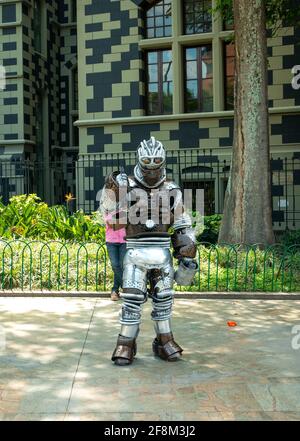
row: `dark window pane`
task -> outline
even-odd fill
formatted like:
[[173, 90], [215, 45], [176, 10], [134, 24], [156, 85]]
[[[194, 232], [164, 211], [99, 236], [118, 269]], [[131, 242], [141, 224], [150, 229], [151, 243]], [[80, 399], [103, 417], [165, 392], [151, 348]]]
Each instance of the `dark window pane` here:
[[78, 110], [78, 69], [76, 68], [75, 67], [72, 71], [72, 76], [71, 74], [72, 82], [72, 110]]
[[234, 28], [234, 22], [233, 13], [233, 9], [229, 10], [230, 6], [228, 4], [227, 8], [227, 12], [226, 10], [227, 17], [223, 22], [223, 30], [233, 30]]
[[213, 111], [213, 99], [211, 98], [205, 98], [202, 105], [202, 111], [205, 112], [209, 112]]
[[172, 35], [172, 19], [171, 0], [162, 0], [155, 5], [150, 8], [146, 13], [145, 23], [146, 23], [147, 38], [167, 37]]
[[212, 57], [212, 50], [211, 46], [205, 46], [201, 47], [201, 55], [202, 59], [211, 59]]
[[33, 20], [34, 36], [34, 49], [39, 52], [41, 52], [42, 48], [41, 40], [42, 36], [41, 37], [42, 17], [42, 13], [40, 1], [35, 1], [34, 4], [34, 16]]
[[9, 5], [2, 5], [2, 23], [16, 22], [16, 4], [11, 4]]
[[212, 111], [213, 109], [213, 85], [212, 80], [209, 79], [202, 82], [202, 101], [203, 99], [202, 106], [202, 111]]
[[212, 45], [205, 45], [193, 48], [186, 48], [185, 53], [185, 94], [186, 112], [196, 112], [213, 111], [213, 75], [212, 52]]
[[72, 0], [71, 3], [71, 20], [74, 22], [78, 21], [77, 20], [77, 2], [76, 0]]
[[[148, 63], [147, 70], [148, 74], [147, 95], [147, 112], [149, 115], [160, 114], [168, 114], [172, 113], [173, 92], [172, 71], [172, 51], [168, 50], [161, 50], [154, 52], [148, 52], [147, 57]], [[152, 64], [148, 64], [150, 60]]]
[[187, 112], [198, 112], [198, 103], [197, 99], [191, 99], [187, 101]]
[[234, 77], [230, 77], [226, 79], [226, 110], [233, 110], [234, 108]]
[[184, 28], [186, 34], [191, 34], [211, 32], [212, 30], [212, 14], [211, 16], [212, 0], [184, 0]]
[[158, 95], [156, 94], [149, 94], [148, 100], [148, 114], [151, 115], [159, 114], [159, 108]]
[[163, 83], [163, 110], [165, 114], [167, 113], [171, 113], [172, 111], [172, 102], [173, 98], [172, 83], [168, 82], [164, 82], [166, 83]]
[[233, 43], [224, 43], [225, 64], [224, 67], [225, 73], [224, 71], [225, 83], [225, 102], [224, 104], [225, 110], [233, 110], [234, 106], [234, 87], [235, 65], [235, 48]]

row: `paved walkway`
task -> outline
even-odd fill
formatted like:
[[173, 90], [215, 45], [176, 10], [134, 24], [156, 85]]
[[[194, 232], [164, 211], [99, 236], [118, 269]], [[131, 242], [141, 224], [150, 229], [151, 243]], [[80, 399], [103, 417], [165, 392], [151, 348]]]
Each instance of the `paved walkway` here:
[[[277, 419], [300, 420], [300, 347], [300, 301], [201, 300], [189, 299], [176, 301], [174, 313], [174, 331], [177, 341], [185, 348], [183, 360], [173, 364], [154, 358], [151, 352], [151, 344], [153, 336], [149, 304], [145, 305], [143, 324], [138, 342], [137, 358], [131, 367], [120, 368], [112, 365], [110, 358], [119, 328], [117, 320], [119, 305], [103, 299], [0, 298], [0, 420], [192, 420], [262, 420]], [[227, 320], [235, 320], [239, 325], [234, 328], [227, 327]]]

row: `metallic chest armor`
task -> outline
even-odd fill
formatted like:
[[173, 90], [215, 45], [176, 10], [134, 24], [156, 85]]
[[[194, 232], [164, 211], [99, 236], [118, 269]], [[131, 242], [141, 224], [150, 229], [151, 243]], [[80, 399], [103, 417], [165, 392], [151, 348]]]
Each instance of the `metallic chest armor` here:
[[[171, 190], [178, 190], [178, 197], [181, 198], [181, 193], [178, 185], [171, 181], [165, 181], [165, 179], [161, 183], [154, 188], [144, 187], [143, 190], [146, 191], [148, 198], [148, 214], [146, 222], [133, 225], [129, 223], [126, 227], [126, 237], [133, 237], [145, 233], [148, 235], [153, 232], [152, 236], [155, 236], [167, 233], [174, 220], [173, 210], [177, 202], [175, 197], [170, 207], [163, 208], [161, 202], [158, 209], [159, 215], [158, 219], [154, 219], [151, 215], [151, 200], [155, 192], [165, 192], [168, 199]], [[134, 196], [135, 189], [140, 189], [141, 187], [140, 183], [136, 181], [136, 177], [131, 177], [129, 180], [129, 185], [128, 202], [130, 207], [130, 200], [136, 200]], [[163, 222], [164, 214], [168, 214], [169, 219], [168, 223]]]

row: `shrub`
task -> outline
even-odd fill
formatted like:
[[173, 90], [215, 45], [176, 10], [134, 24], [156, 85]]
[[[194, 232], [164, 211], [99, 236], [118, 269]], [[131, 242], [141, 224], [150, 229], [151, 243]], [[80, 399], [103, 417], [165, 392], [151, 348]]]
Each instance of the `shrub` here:
[[296, 244], [300, 244], [300, 230], [287, 230], [281, 235], [280, 239], [280, 243], [284, 245], [286, 247], [288, 247], [292, 246]]
[[216, 214], [217, 215], [205, 216], [204, 219], [204, 229], [202, 233], [197, 237], [197, 241], [200, 242], [207, 242], [213, 244], [217, 243], [220, 228], [222, 217], [222, 215]]
[[70, 214], [66, 206], [63, 205], [50, 207], [45, 203], [35, 194], [14, 196], [10, 200], [6, 207], [0, 200], [0, 237], [9, 239], [12, 238], [19, 239], [17, 238], [52, 239], [56, 239], [72, 241], [98, 241], [103, 242], [105, 237], [105, 229], [97, 212], [87, 216], [81, 209], [72, 214]]

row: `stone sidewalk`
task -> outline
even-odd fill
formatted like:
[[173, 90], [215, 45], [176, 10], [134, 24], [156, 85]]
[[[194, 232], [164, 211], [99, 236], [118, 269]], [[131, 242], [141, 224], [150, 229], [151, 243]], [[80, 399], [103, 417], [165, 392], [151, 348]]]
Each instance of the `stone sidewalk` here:
[[[120, 368], [111, 364], [110, 359], [119, 329], [118, 320], [119, 303], [113, 303], [109, 300], [76, 298], [0, 298], [0, 420], [157, 420], [161, 421], [182, 420], [300, 420], [300, 347], [300, 301], [284, 300], [198, 300], [192, 299], [176, 300], [174, 311], [174, 332], [176, 339], [185, 349], [183, 358], [177, 363], [167, 363], [154, 357], [150, 351], [153, 334], [150, 316], [150, 303], [145, 305], [143, 323], [138, 341], [138, 354], [133, 366]], [[237, 321], [238, 327], [230, 328], [226, 323], [230, 320]]]

